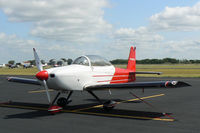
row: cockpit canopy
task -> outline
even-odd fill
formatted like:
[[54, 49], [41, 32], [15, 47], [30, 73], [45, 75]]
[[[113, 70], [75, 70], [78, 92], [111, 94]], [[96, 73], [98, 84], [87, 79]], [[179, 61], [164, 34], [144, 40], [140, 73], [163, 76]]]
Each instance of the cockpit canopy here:
[[90, 65], [93, 66], [108, 66], [112, 65], [109, 61], [100, 56], [96, 55], [85, 55], [87, 56], [82, 56], [77, 58], [77, 59], [74, 60], [73, 64], [76, 64], [90, 66]]

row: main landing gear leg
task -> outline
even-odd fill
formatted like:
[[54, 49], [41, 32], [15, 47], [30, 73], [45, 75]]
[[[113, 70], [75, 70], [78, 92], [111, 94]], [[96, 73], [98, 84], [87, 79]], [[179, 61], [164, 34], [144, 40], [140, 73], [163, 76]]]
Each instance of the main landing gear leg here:
[[98, 100], [100, 104], [104, 104], [103, 103], [92, 91], [88, 91], [90, 94]]
[[108, 101], [104, 103], [91, 91], [89, 89], [88, 93], [89, 93], [98, 100], [100, 104], [102, 104], [104, 109], [107, 111], [108, 111], [114, 108], [116, 104], [116, 102], [111, 100]]

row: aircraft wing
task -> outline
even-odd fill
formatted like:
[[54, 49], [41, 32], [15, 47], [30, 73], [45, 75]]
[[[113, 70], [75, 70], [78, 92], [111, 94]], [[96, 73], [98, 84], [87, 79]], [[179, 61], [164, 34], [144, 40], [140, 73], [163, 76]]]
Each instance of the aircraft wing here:
[[110, 84], [105, 84], [95, 85], [87, 86], [83, 89], [88, 90], [95, 90], [112, 89], [135, 89], [150, 88], [154, 89], [159, 88], [175, 88], [182, 87], [191, 86], [190, 84], [180, 81], [154, 81], [150, 82], [132, 82], [126, 83]]
[[36, 79], [20, 78], [18, 77], [9, 77], [6, 79], [10, 82], [16, 82], [21, 83], [28, 84], [41, 85], [39, 81]]

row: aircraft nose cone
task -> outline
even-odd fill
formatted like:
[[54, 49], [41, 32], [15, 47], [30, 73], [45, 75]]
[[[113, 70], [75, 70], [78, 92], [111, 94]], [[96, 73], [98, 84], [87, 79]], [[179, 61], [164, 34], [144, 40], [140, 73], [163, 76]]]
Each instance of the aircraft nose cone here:
[[42, 71], [41, 71], [36, 74], [36, 78], [40, 80], [47, 80], [48, 78], [48, 72], [44, 70]]

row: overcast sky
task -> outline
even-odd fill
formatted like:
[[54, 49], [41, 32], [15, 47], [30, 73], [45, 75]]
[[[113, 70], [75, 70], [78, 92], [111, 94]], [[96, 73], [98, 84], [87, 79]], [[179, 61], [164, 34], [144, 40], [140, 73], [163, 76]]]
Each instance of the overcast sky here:
[[63, 57], [73, 59], [78, 56], [85, 54], [97, 54], [110, 59], [122, 58], [126, 59], [128, 56], [130, 46], [137, 46], [137, 59], [152, 58], [160, 58], [171, 57], [181, 59], [200, 59], [200, 1], [194, 0], [109, 0], [0, 0], [0, 63], [6, 63], [12, 59], [18, 62], [26, 60], [33, 59], [32, 48], [36, 48], [41, 59], [43, 59], [47, 61], [52, 58], [59, 59]]

